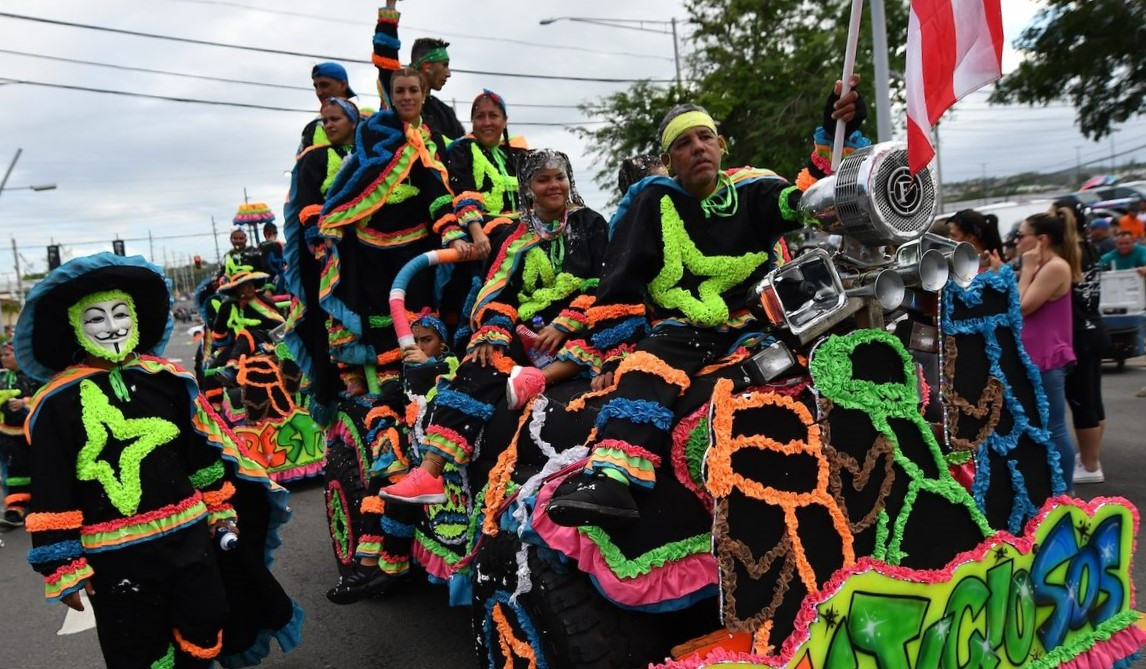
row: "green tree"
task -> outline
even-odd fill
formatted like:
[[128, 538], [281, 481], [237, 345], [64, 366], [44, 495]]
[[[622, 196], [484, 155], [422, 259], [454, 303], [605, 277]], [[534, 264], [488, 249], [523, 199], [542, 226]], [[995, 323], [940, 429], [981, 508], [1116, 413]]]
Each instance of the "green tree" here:
[[589, 153], [598, 167], [592, 178], [607, 192], [614, 193], [614, 201], [619, 200], [619, 195], [616, 191], [617, 178], [620, 162], [628, 157], [641, 154], [659, 154], [659, 148], [656, 141], [656, 130], [665, 112], [688, 97], [674, 86], [666, 87], [646, 80], [635, 83], [628, 89], [614, 93], [595, 102], [580, 105], [581, 111], [588, 116], [604, 119], [605, 123], [596, 129], [574, 128], [576, 134], [589, 142]]
[[1139, 0], [1048, 0], [1033, 22], [1013, 44], [1026, 59], [999, 83], [990, 98], [991, 102], [1041, 104], [1068, 99], [1075, 108], [1080, 129], [1085, 136], [1097, 140], [1110, 133], [1112, 126], [1146, 110], [1146, 58], [1142, 49], [1146, 43], [1146, 4]]
[[[601, 186], [613, 191], [619, 161], [636, 153], [658, 152], [656, 129], [662, 116], [677, 102], [687, 100], [707, 107], [730, 145], [726, 166], [749, 165], [768, 168], [792, 178], [805, 162], [811, 148], [811, 133], [821, 121], [825, 99], [842, 68], [851, 0], [687, 0], [689, 81], [684, 92], [666, 85], [642, 82], [581, 108], [587, 115], [610, 122], [599, 129], [579, 128], [578, 133], [587, 143], [600, 168], [594, 177]], [[891, 62], [902, 61], [906, 39], [908, 0], [886, 0]], [[867, 81], [871, 80], [872, 48], [867, 14], [857, 56], [856, 70]], [[870, 97], [871, 84], [863, 83], [860, 91]], [[896, 89], [892, 98], [902, 99], [901, 87]]]

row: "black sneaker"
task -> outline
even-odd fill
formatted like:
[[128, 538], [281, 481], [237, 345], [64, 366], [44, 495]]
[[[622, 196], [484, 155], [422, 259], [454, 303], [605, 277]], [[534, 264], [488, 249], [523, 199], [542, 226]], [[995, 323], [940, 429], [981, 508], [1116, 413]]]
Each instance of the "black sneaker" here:
[[23, 527], [25, 524], [23, 511], [16, 509], [6, 509], [0, 519], [0, 527], [13, 528]]
[[558, 487], [545, 509], [549, 517], [554, 523], [562, 526], [575, 527], [590, 525], [611, 526], [633, 522], [639, 519], [636, 503], [627, 485], [606, 476], [584, 474], [569, 478]]
[[340, 578], [336, 586], [327, 591], [326, 596], [330, 602], [340, 605], [346, 605], [355, 603], [364, 599], [381, 596], [404, 577], [390, 575], [383, 572], [376, 566], [370, 567], [358, 565], [353, 572]]

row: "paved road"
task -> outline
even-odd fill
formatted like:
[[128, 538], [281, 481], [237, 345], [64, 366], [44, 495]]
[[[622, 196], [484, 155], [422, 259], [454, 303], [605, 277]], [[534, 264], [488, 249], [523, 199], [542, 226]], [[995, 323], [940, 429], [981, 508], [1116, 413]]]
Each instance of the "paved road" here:
[[[322, 594], [332, 583], [333, 568], [320, 485], [311, 483], [293, 487], [294, 520], [284, 529], [284, 546], [279, 550], [276, 568], [278, 578], [307, 611], [302, 646], [286, 657], [276, 650], [263, 666], [278, 668], [353, 669], [376, 667], [474, 667], [467, 609], [446, 607], [445, 590], [416, 582], [386, 598], [348, 607], [329, 605]], [[22, 530], [0, 536], [7, 544], [0, 552], [0, 669], [34, 669], [63, 666], [73, 669], [94, 669], [101, 666], [94, 630], [63, 636], [55, 635], [66, 615], [63, 606], [43, 604], [40, 583], [24, 561], [29, 542]], [[1141, 456], [1146, 428], [1146, 400], [1133, 397], [1135, 391], [1146, 384], [1146, 360], [1133, 360], [1122, 374], [1111, 370], [1103, 380], [1109, 426], [1103, 456], [1107, 483], [1079, 487], [1080, 496], [1122, 495], [1146, 510], [1146, 460]], [[1133, 575], [1138, 593], [1146, 592], [1146, 569], [1139, 560]], [[187, 344], [177, 340], [169, 349], [169, 356], [190, 359]]]

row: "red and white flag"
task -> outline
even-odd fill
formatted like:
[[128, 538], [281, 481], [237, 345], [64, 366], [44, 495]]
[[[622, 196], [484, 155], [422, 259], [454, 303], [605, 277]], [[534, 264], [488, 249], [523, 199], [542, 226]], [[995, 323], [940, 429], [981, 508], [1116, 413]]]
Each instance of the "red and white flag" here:
[[914, 174], [925, 167], [936, 154], [930, 140], [931, 129], [945, 111], [964, 96], [1000, 77], [1003, 45], [1003, 33], [1000, 0], [911, 0], [908, 35], [906, 83], [908, 127], [907, 141], [910, 170]]

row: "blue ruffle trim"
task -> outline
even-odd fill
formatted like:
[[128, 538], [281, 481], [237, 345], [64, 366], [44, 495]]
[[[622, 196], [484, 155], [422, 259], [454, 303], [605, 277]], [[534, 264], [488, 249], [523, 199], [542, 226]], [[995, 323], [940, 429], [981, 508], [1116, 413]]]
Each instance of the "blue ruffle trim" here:
[[647, 333], [648, 323], [644, 317], [634, 316], [625, 319], [613, 327], [594, 333], [591, 338], [592, 345], [601, 350], [611, 349], [620, 344], [631, 339], [639, 332], [643, 335]]
[[597, 429], [601, 430], [608, 421], [614, 418], [622, 418], [634, 423], [651, 424], [660, 429], [666, 431], [670, 429], [674, 415], [671, 410], [654, 401], [622, 398], [613, 398], [601, 408], [595, 424]]
[[[1062, 495], [1066, 489], [1057, 451], [1050, 446], [1049, 421], [1049, 406], [1041, 381], [1041, 376], [1021, 343], [1022, 318], [1016, 279], [1011, 269], [1004, 265], [1000, 270], [978, 274], [969, 287], [963, 288], [951, 281], [945, 288], [941, 328], [944, 335], [975, 334], [981, 336], [985, 342], [990, 374], [1002, 383], [1005, 404], [1013, 418], [1014, 426], [1006, 436], [993, 431], [983, 442], [976, 457], [978, 465], [971, 489], [972, 494], [979, 508], [984, 510], [992, 473], [986, 464], [988, 450], [1003, 456], [1010, 456], [1024, 434], [1046, 447], [1047, 463], [1051, 473], [1051, 495]], [[1035, 392], [1040, 427], [1033, 425], [1026, 411], [1018, 400], [1001, 365], [1002, 352], [996, 332], [1001, 328], [1010, 329], [1017, 346], [1021, 364]], [[1007, 459], [1014, 499], [1007, 530], [1014, 534], [1020, 533], [1026, 522], [1038, 512], [1030, 498], [1024, 477], [1015, 460]], [[1007, 313], [956, 321], [953, 317], [956, 303], [972, 307], [982, 304], [984, 292], [989, 290], [1006, 295], [1008, 299]]]
[[302, 625], [305, 619], [305, 612], [298, 603], [292, 601], [293, 613], [291, 620], [279, 630], [261, 630], [253, 644], [243, 652], [217, 658], [218, 663], [226, 669], [233, 669], [257, 665], [270, 654], [270, 639], [275, 639], [284, 653], [289, 652], [298, 646], [301, 642]]
[[380, 522], [380, 526], [383, 533], [389, 536], [397, 538], [413, 538], [415, 531], [413, 526], [408, 524], [402, 523], [384, 515], [383, 515]]
[[[548, 669], [546, 654], [542, 648], [542, 640], [528, 613], [521, 605], [510, 602], [510, 594], [498, 590], [485, 603], [485, 611], [482, 623], [482, 633], [486, 643], [492, 647], [497, 633], [493, 630], [492, 611], [494, 606], [500, 603], [512, 609], [518, 625], [525, 636], [528, 643], [535, 651], [537, 669]], [[497, 653], [490, 653], [489, 669], [499, 669], [495, 662]]]
[[69, 561], [79, 557], [83, 554], [83, 548], [80, 540], [68, 540], [33, 548], [28, 553], [27, 559], [30, 564], [35, 565], [57, 562]]
[[482, 327], [487, 326], [498, 327], [503, 328], [510, 332], [514, 329], [515, 325], [508, 317], [498, 314], [488, 318], [482, 323]]
[[399, 39], [385, 33], [379, 32], [374, 34], [373, 40], [373, 44], [378, 47], [395, 51], [400, 51], [401, 47], [401, 43]]
[[[870, 146], [872, 142], [859, 130], [855, 130], [845, 138], [844, 145], [845, 148], [858, 149]], [[826, 129], [821, 126], [816, 128], [814, 135], [814, 142], [817, 144], [824, 144], [829, 145], [833, 143], [833, 138], [829, 136]]]
[[494, 406], [475, 399], [466, 394], [446, 388], [441, 388], [434, 400], [436, 406], [450, 408], [487, 422], [492, 418], [495, 410]]

